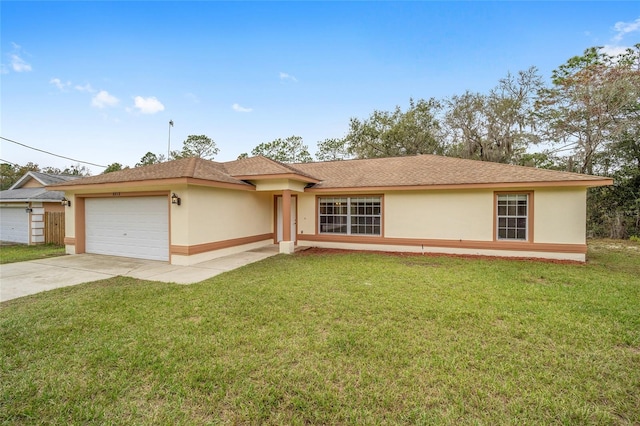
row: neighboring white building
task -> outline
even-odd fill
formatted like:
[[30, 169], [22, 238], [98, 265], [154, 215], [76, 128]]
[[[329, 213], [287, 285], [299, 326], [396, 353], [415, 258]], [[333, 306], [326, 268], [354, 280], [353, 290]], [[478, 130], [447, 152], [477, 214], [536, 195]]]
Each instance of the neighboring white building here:
[[44, 231], [44, 218], [45, 212], [64, 212], [64, 208], [61, 203], [65, 193], [61, 191], [47, 191], [46, 186], [53, 184], [70, 181], [79, 178], [79, 176], [56, 175], [29, 171], [7, 190], [0, 191], [0, 241], [28, 244], [37, 244], [45, 242]]

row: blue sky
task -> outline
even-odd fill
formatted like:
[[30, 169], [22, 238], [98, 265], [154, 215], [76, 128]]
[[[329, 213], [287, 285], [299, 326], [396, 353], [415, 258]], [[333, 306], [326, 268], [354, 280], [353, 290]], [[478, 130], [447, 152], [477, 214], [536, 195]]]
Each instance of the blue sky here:
[[[189, 134], [204, 134], [214, 139], [221, 150], [215, 160], [228, 161], [264, 142], [293, 135], [301, 136], [314, 154], [317, 141], [346, 135], [350, 117], [366, 118], [374, 109], [391, 110], [397, 105], [407, 107], [409, 98], [443, 98], [469, 90], [487, 92], [502, 76], [536, 65], [547, 80], [552, 70], [590, 46], [606, 46], [611, 52], [640, 42], [640, 3], [636, 2], [156, 2], [57, 2], [1, 1], [0, 6], [1, 85], [0, 90], [0, 136], [71, 158], [105, 165], [118, 162], [132, 167], [146, 152], [167, 153], [170, 119], [176, 124], [171, 130], [171, 149], [178, 149]], [[0, 140], [0, 159], [20, 164], [31, 161], [41, 165], [63, 168], [73, 163]], [[103, 169], [91, 166], [94, 175]]]

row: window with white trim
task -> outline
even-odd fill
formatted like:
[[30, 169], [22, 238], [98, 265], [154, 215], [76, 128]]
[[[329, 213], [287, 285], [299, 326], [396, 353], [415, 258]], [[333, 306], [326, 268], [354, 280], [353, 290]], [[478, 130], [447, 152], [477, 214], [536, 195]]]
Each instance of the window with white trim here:
[[361, 235], [370, 235], [381, 236], [381, 196], [375, 196], [373, 197], [319, 197], [319, 233], [326, 234]]
[[529, 213], [529, 194], [497, 194], [497, 240], [511, 240], [524, 241], [528, 240], [529, 225], [528, 221]]

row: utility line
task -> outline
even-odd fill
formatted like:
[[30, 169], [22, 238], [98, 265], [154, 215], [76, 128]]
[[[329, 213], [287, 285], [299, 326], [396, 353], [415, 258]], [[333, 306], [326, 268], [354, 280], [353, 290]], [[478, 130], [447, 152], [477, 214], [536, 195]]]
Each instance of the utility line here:
[[20, 167], [21, 166], [17, 164], [0, 158], [0, 162], [6, 163], [14, 166]]
[[85, 164], [92, 165], [97, 167], [106, 168], [107, 166], [97, 164], [89, 162], [82, 161], [68, 157], [60, 155], [47, 151], [29, 146], [25, 144], [16, 141], [0, 136], [0, 139], [25, 147], [30, 149], [48, 154], [57, 157], [73, 161], [79, 163]]

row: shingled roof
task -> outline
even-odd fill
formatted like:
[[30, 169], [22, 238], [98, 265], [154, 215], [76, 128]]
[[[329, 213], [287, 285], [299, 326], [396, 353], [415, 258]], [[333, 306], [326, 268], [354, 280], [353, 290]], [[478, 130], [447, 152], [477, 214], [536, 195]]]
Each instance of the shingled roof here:
[[242, 177], [249, 180], [252, 177], [259, 177], [273, 175], [297, 175], [313, 182], [318, 182], [318, 179], [289, 164], [283, 163], [260, 155], [255, 157], [247, 158], [223, 163], [226, 170], [231, 176]]
[[81, 176], [71, 175], [64, 175], [47, 173], [31, 171], [29, 171], [15, 182], [8, 190], [12, 190], [21, 188], [25, 183], [31, 179], [34, 179], [42, 185], [46, 186], [58, 183], [65, 182], [78, 179]]
[[497, 186], [555, 184], [562, 186], [598, 186], [612, 184], [612, 179], [574, 173], [431, 155], [413, 156], [310, 163], [286, 164], [262, 157], [254, 157], [222, 163], [196, 158], [188, 158], [89, 177], [52, 186], [72, 187], [78, 185], [131, 182], [180, 178], [191, 178], [208, 181], [244, 185], [249, 185], [245, 180], [287, 176], [311, 183], [311, 190], [380, 188], [419, 187]]
[[532, 183], [556, 183], [564, 182], [589, 186], [604, 185], [603, 180], [611, 180], [603, 177], [513, 165], [432, 155], [418, 155], [414, 156], [308, 163], [292, 165], [302, 171], [321, 178], [322, 182], [314, 185], [313, 189], [345, 188], [433, 186], [489, 185]]
[[[0, 191], [0, 201], [5, 202], [59, 202], [64, 196], [64, 192], [47, 190], [44, 186], [72, 181], [80, 178], [80, 176], [64, 175], [59, 175], [39, 172], [29, 171], [17, 181], [7, 190]], [[33, 187], [23, 188], [22, 186], [32, 179], [36, 179], [43, 187]]]
[[192, 157], [140, 167], [132, 168], [84, 178], [76, 181], [68, 182], [54, 186], [69, 186], [118, 183], [181, 178], [190, 178], [218, 182], [245, 185], [250, 185], [243, 181], [234, 178], [227, 173], [223, 163], [215, 162], [199, 158]]

